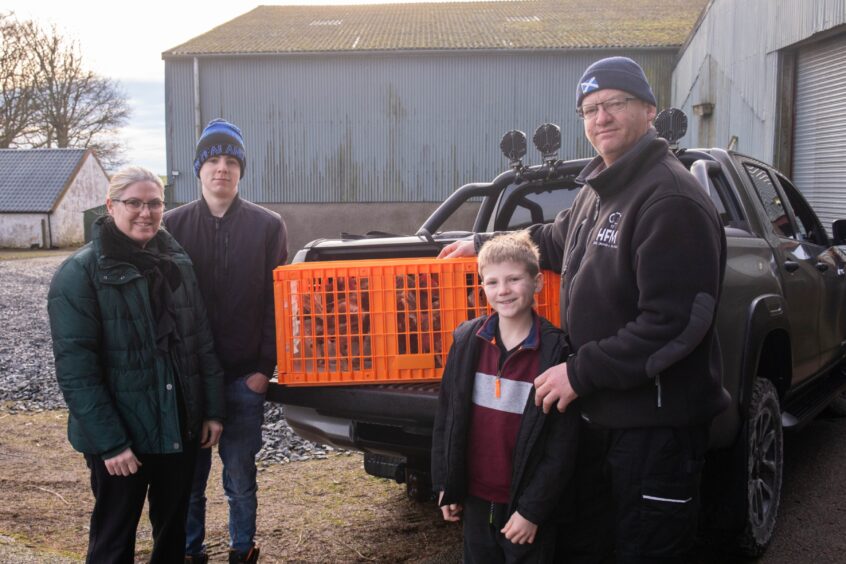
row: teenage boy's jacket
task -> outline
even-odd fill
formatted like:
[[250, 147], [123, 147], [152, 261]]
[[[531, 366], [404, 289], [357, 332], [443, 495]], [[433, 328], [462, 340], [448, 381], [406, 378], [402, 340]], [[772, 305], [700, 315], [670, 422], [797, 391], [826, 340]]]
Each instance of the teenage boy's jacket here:
[[164, 216], [164, 225], [191, 257], [206, 307], [214, 338], [215, 349], [224, 368], [226, 383], [256, 371], [271, 378], [276, 364], [276, 352], [272, 270], [287, 260], [287, 238], [286, 227], [279, 214], [242, 199], [237, 195], [223, 217], [213, 217], [203, 197], [168, 212]]
[[[534, 406], [535, 391], [532, 387], [521, 420], [513, 460], [510, 500], [508, 514], [518, 511], [523, 517], [535, 524], [546, 522], [559, 505], [562, 492], [569, 482], [572, 474], [578, 439], [579, 417], [578, 405], [571, 405], [563, 414], [554, 409], [546, 416], [540, 407]], [[463, 502], [467, 494], [467, 455], [472, 406], [473, 388], [481, 347], [493, 345], [477, 334], [489, 317], [485, 316], [462, 323], [454, 332], [454, 341], [449, 353], [440, 390], [439, 402], [433, 429], [432, 464], [433, 491], [444, 491], [441, 505]], [[569, 350], [562, 332], [544, 319], [540, 319], [540, 373], [564, 360]]]
[[561, 271], [561, 322], [575, 353], [566, 363], [571, 386], [582, 400], [582, 411], [591, 422], [610, 428], [692, 425], [706, 423], [728, 406], [729, 398], [721, 383], [721, 358], [714, 324], [726, 259], [726, 243], [722, 223], [711, 200], [690, 173], [669, 150], [666, 142], [651, 129], [635, 146], [607, 169], [599, 156], [579, 174], [584, 185], [571, 208], [559, 214], [554, 223], [532, 227], [532, 236], [541, 249], [543, 267]]

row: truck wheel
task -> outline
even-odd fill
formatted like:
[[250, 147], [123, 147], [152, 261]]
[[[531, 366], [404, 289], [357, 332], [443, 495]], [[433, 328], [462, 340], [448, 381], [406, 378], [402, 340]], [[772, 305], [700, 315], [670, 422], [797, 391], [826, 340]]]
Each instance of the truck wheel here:
[[770, 543], [775, 525], [781, 496], [783, 464], [783, 442], [780, 407], [778, 395], [772, 383], [768, 380], [760, 378], [755, 382], [743, 435], [746, 448], [746, 520], [745, 529], [739, 538], [738, 546], [743, 553], [749, 556], [760, 556]]
[[828, 411], [837, 416], [841, 417], [846, 416], [846, 392], [841, 392], [833, 398], [828, 407]]

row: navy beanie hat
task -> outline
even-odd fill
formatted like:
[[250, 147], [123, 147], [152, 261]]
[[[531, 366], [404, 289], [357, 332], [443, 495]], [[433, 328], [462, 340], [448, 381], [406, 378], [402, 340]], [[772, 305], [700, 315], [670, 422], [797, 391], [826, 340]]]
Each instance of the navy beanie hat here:
[[203, 131], [197, 143], [195, 155], [194, 168], [195, 175], [199, 178], [199, 171], [205, 161], [215, 156], [226, 155], [235, 157], [240, 162], [240, 179], [244, 176], [246, 165], [245, 147], [241, 131], [238, 127], [222, 119], [218, 118], [210, 121]]
[[620, 56], [603, 58], [589, 66], [582, 75], [577, 88], [577, 107], [581, 107], [584, 96], [593, 92], [604, 89], [618, 89], [629, 93], [641, 100], [657, 107], [656, 100], [642, 68], [632, 59]]

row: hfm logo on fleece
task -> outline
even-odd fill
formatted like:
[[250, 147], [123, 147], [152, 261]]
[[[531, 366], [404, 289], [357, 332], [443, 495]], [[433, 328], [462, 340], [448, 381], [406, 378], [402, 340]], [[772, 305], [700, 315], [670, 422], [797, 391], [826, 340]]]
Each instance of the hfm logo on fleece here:
[[592, 244], [598, 246], [613, 248], [617, 249], [618, 245], [617, 241], [618, 231], [618, 226], [622, 216], [621, 212], [617, 211], [610, 214], [607, 219], [605, 225], [596, 232], [596, 237]]

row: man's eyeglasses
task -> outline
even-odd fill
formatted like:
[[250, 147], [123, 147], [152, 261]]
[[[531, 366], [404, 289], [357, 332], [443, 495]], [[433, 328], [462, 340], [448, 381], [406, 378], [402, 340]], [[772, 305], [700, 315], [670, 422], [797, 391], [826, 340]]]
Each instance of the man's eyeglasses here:
[[616, 114], [622, 112], [626, 109], [629, 102], [637, 99], [634, 97], [626, 97], [621, 99], [615, 98], [596, 104], [584, 105], [576, 110], [578, 115], [583, 119], [587, 120], [591, 120], [595, 119], [601, 106], [607, 114]]
[[123, 203], [128, 210], [132, 212], [141, 212], [145, 206], [153, 213], [161, 212], [164, 207], [164, 203], [161, 199], [156, 199], [145, 202], [137, 198], [121, 199], [117, 199], [113, 198], [112, 201]]

